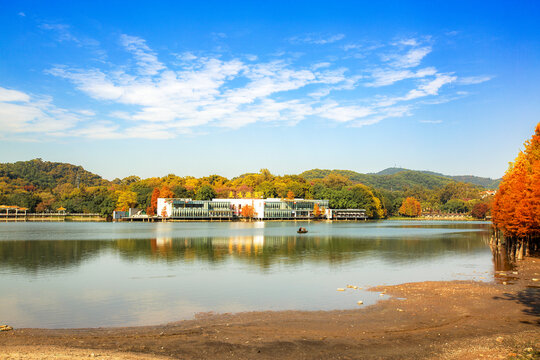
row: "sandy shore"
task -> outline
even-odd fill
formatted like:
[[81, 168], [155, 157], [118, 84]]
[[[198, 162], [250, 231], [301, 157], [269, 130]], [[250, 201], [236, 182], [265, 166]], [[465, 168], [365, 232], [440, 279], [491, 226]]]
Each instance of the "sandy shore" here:
[[495, 283], [465, 282], [461, 281], [412, 283], [371, 289], [391, 295], [391, 299], [380, 302], [376, 305], [355, 310], [306, 312], [302, 311], [254, 312], [231, 314], [201, 314], [194, 319], [158, 326], [118, 328], [51, 330], [41, 329], [17, 329], [0, 333], [0, 359], [79, 359], [83, 358], [116, 359], [397, 359], [479, 359], [540, 358], [540, 280], [540, 259], [529, 258], [520, 263], [513, 273], [498, 274]]

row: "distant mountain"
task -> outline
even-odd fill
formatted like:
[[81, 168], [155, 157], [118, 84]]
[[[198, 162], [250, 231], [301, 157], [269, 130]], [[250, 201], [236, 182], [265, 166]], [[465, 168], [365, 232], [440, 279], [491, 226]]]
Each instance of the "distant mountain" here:
[[[502, 179], [493, 179], [484, 177], [480, 177], [471, 175], [459, 175], [455, 176], [451, 175], [447, 175], [431, 171], [423, 170], [418, 171], [427, 174], [439, 176], [449, 178], [454, 180], [460, 182], [470, 183], [476, 185], [481, 186], [487, 189], [497, 189]], [[391, 167], [383, 170], [375, 174], [378, 175], [392, 175], [402, 171], [415, 171], [411, 170], [402, 168]]]
[[78, 184], [89, 186], [107, 185], [109, 182], [98, 175], [85, 170], [82, 166], [78, 166], [66, 163], [52, 162], [44, 161], [40, 159], [35, 159], [28, 161], [21, 161], [13, 163], [0, 163], [0, 179], [13, 184], [17, 184], [21, 186], [28, 185], [32, 185], [40, 189], [53, 188], [62, 184], [69, 183], [75, 186]]
[[453, 181], [460, 181], [469, 183], [489, 189], [497, 188], [500, 181], [491, 179], [472, 176], [450, 176], [428, 171], [418, 171], [400, 168], [389, 168], [376, 173], [363, 174], [349, 170], [339, 170], [317, 169], [308, 170], [299, 175], [309, 180], [321, 179], [332, 173], [344, 176], [355, 182], [361, 183], [375, 188], [389, 190], [402, 190], [407, 187], [421, 186], [429, 189], [440, 188]]

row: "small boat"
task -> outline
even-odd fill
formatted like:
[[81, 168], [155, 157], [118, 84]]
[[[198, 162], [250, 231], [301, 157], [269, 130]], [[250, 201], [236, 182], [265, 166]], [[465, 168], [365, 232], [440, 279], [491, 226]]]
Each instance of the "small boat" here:
[[297, 231], [297, 233], [302, 234], [302, 233], [306, 233], [308, 232], [306, 228], [300, 227]]

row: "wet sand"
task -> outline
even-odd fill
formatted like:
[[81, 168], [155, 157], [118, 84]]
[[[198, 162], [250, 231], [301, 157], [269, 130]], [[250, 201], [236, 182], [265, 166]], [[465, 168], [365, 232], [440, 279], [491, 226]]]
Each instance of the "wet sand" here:
[[408, 283], [395, 286], [378, 287], [370, 290], [392, 295], [390, 299], [368, 307], [360, 305], [358, 310], [332, 311], [311, 311], [250, 312], [234, 314], [197, 314], [196, 319], [156, 326], [117, 328], [49, 330], [45, 329], [17, 329], [0, 333], [0, 359], [75, 359], [88, 358], [111, 359], [392, 359], [477, 359], [540, 358], [540, 258], [529, 258], [520, 262], [515, 270], [497, 273], [494, 283], [463, 281]]

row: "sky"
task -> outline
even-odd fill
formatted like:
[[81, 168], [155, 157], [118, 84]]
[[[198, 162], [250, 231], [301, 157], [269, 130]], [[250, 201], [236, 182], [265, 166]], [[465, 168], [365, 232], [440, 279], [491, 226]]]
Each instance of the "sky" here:
[[91, 1], [0, 1], [0, 162], [12, 162], [37, 158], [80, 165], [108, 179], [137, 175], [143, 178], [170, 174], [200, 176], [219, 174], [230, 178], [267, 167], [273, 174], [296, 174], [309, 169], [346, 169], [366, 173], [394, 166], [457, 175], [467, 174], [500, 178], [540, 119], [540, 3], [536, 1], [384, 1], [276, 1], [268, 2], [246, 1]]

